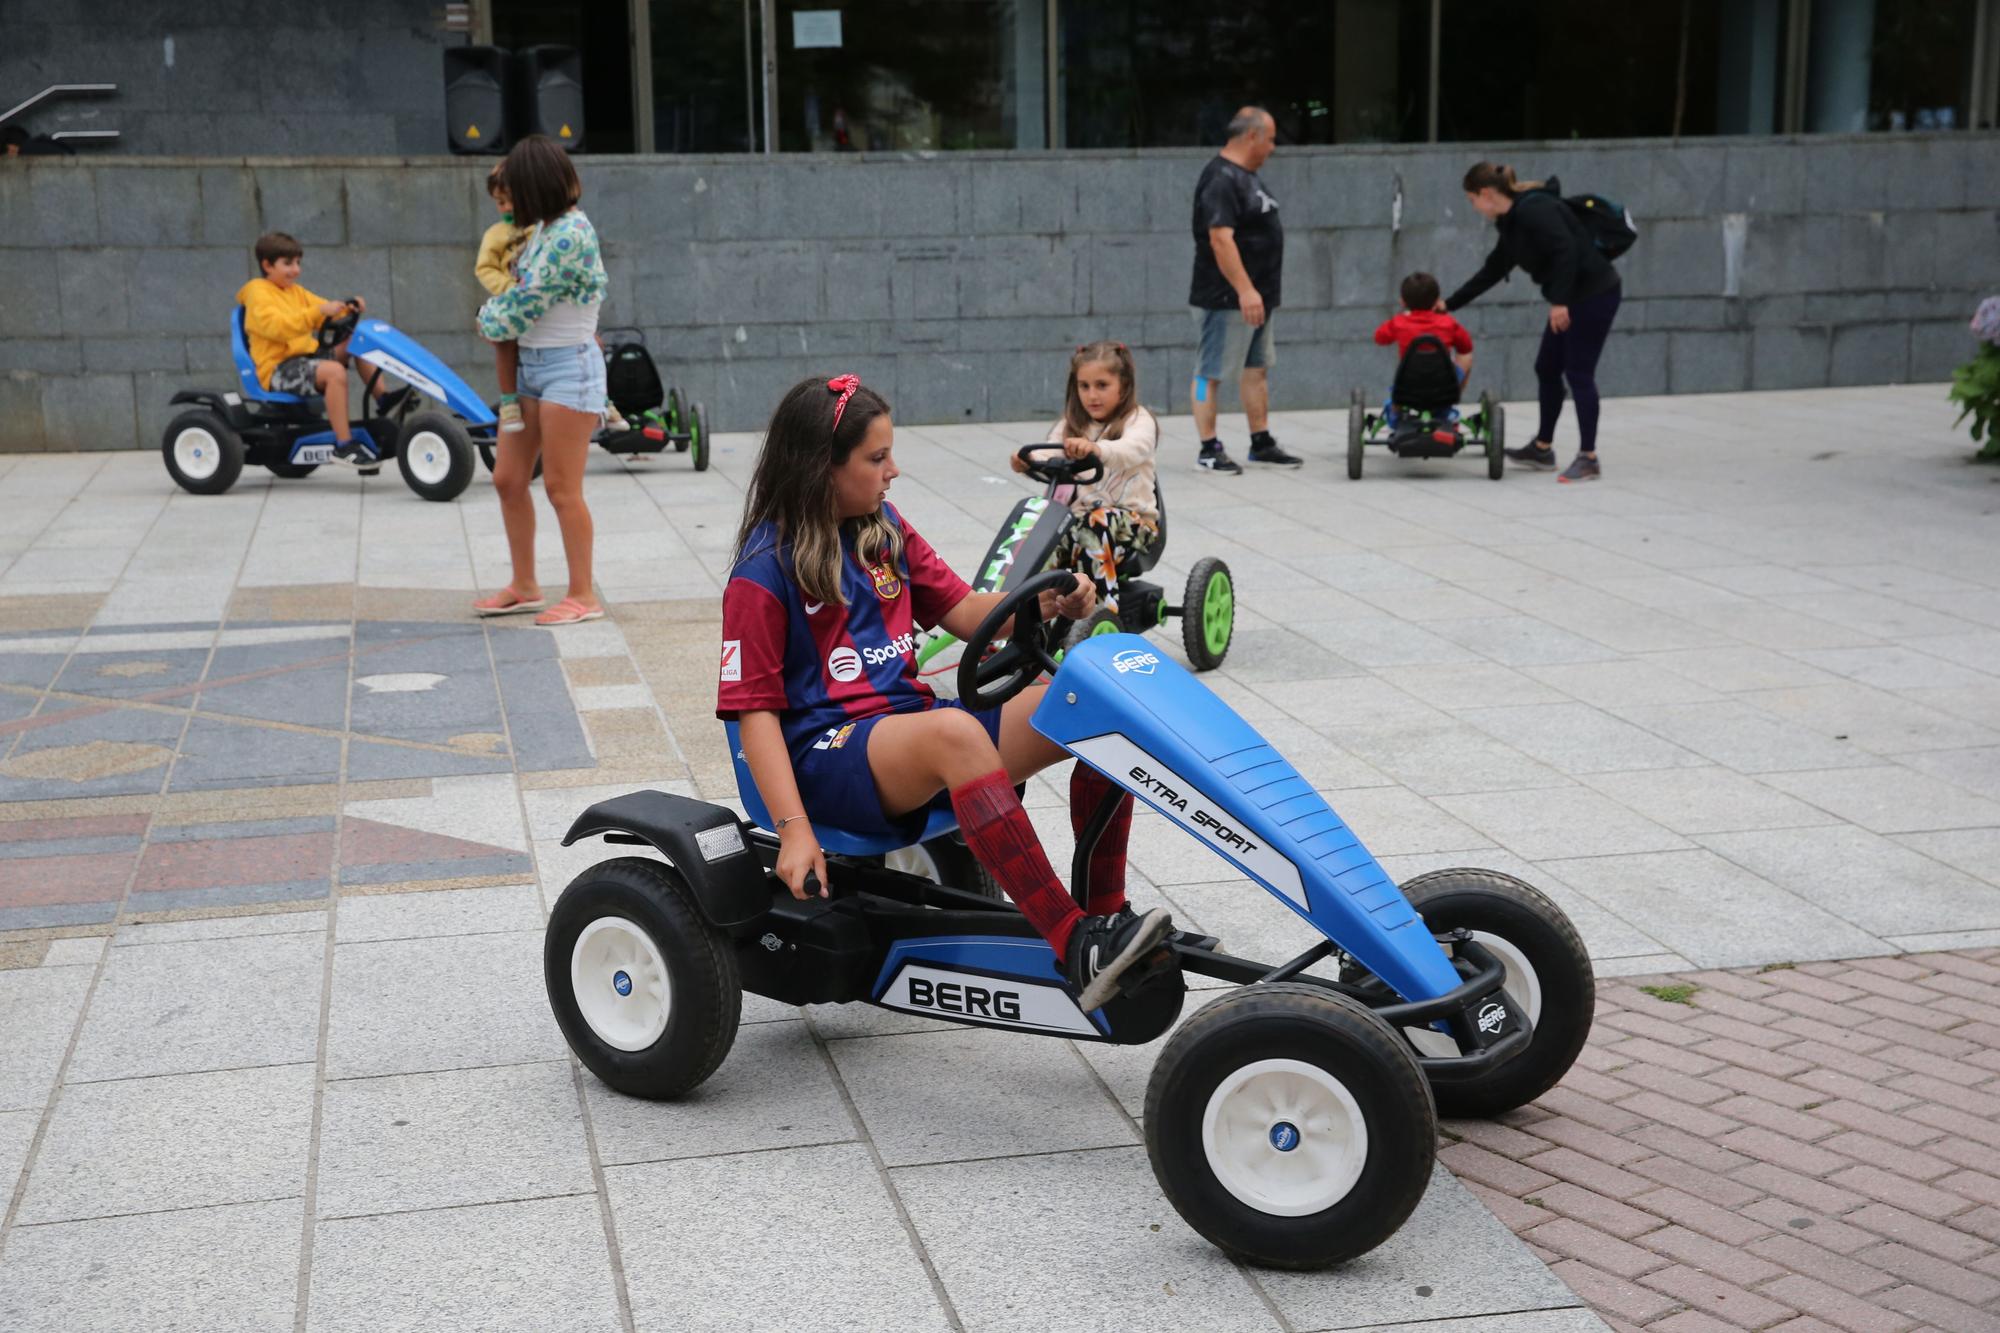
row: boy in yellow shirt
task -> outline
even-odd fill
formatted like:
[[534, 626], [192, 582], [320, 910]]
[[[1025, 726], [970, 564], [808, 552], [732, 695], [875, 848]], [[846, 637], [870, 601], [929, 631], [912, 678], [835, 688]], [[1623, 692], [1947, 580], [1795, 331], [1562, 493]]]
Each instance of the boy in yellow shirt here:
[[[260, 382], [274, 392], [324, 396], [328, 420], [336, 442], [332, 455], [334, 462], [374, 467], [379, 461], [373, 450], [352, 441], [347, 402], [347, 372], [349, 357], [345, 340], [325, 354], [318, 347], [316, 332], [326, 320], [347, 314], [348, 303], [323, 299], [299, 283], [303, 248], [289, 233], [273, 232], [260, 237], [254, 246], [262, 277], [247, 282], [235, 296], [245, 310], [244, 323], [247, 344]], [[365, 302], [356, 296], [352, 307], [357, 312], [365, 312]]]

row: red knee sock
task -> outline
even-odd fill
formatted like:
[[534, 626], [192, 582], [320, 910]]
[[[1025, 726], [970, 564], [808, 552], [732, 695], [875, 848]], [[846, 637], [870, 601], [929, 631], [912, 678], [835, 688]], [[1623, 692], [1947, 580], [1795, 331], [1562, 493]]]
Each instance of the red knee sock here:
[[949, 791], [952, 805], [967, 845], [1059, 955], [1064, 957], [1073, 927], [1084, 915], [1060, 883], [1005, 770], [997, 770]]
[[[1087, 910], [1088, 915], [1110, 915], [1126, 905], [1125, 879], [1127, 851], [1133, 804], [1130, 794], [1125, 794], [1092, 852], [1089, 865], [1090, 889]], [[1115, 789], [1113, 782], [1080, 760], [1072, 769], [1070, 788], [1070, 807], [1073, 832], [1080, 841], [1103, 797]]]

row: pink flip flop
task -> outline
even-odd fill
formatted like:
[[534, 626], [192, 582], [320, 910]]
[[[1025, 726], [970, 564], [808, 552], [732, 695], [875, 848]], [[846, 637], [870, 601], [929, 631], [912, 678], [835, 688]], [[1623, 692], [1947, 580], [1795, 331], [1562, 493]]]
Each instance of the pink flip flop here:
[[511, 586], [498, 593], [475, 601], [472, 605], [476, 615], [483, 617], [509, 615], [541, 611], [546, 604], [543, 598], [524, 599], [520, 597]]
[[601, 607], [588, 607], [573, 597], [567, 597], [535, 618], [535, 624], [539, 626], [556, 626], [580, 623], [602, 619], [605, 614]]

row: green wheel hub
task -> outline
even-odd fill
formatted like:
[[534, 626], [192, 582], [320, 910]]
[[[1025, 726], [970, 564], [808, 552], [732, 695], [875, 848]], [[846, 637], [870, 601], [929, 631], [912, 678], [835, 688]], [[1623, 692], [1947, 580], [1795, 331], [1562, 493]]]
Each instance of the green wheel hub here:
[[1204, 591], [1201, 611], [1204, 642], [1212, 654], [1221, 655], [1230, 644], [1233, 625], [1233, 593], [1230, 579], [1225, 573], [1218, 571], [1209, 578]]

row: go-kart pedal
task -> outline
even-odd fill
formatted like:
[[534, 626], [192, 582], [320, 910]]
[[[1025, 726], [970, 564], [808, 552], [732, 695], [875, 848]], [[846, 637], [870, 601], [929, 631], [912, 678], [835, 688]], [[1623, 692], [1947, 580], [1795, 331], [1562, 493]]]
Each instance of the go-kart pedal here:
[[1076, 925], [1069, 940], [1064, 970], [1068, 979], [1080, 990], [1079, 1006], [1085, 1013], [1102, 1007], [1112, 996], [1137, 990], [1146, 981], [1164, 971], [1177, 971], [1174, 952], [1164, 946], [1172, 930], [1171, 916], [1164, 908], [1155, 908], [1141, 915], [1136, 912], [1087, 917]]

